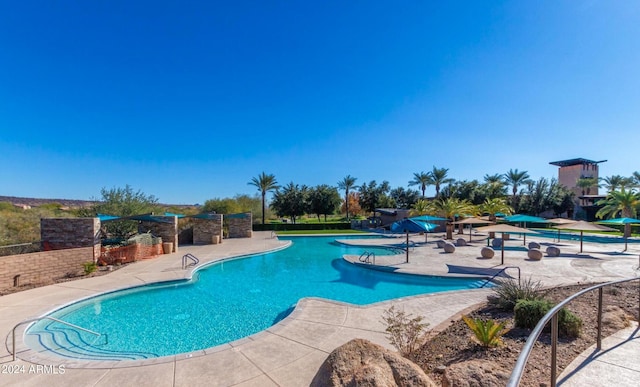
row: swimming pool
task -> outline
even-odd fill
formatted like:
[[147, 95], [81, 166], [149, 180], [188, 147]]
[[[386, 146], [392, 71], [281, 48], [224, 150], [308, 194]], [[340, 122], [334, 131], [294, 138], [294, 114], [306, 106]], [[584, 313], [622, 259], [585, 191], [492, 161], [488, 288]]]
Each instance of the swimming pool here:
[[[533, 229], [540, 234], [538, 236], [555, 239], [558, 239], [558, 235], [561, 240], [571, 240], [580, 241], [580, 232], [567, 230], [560, 230], [560, 234], [557, 229], [552, 230], [548, 229]], [[622, 244], [625, 243], [625, 239], [618, 235], [612, 235], [610, 236], [589, 234], [585, 232], [583, 235], [583, 242], [601, 243], [603, 244], [618, 243]], [[626, 243], [640, 243], [640, 239], [636, 238], [629, 238]], [[535, 235], [529, 237], [535, 237]]]
[[377, 255], [395, 254], [398, 250], [376, 247], [355, 247], [334, 243], [335, 237], [291, 237], [292, 245], [288, 248], [275, 252], [219, 262], [197, 271], [192, 281], [179, 281], [138, 287], [94, 297], [55, 311], [50, 316], [102, 334], [98, 337], [51, 320], [42, 320], [30, 327], [24, 341], [32, 348], [45, 348], [65, 357], [96, 360], [136, 360], [190, 352], [215, 346], [245, 337], [266, 329], [286, 317], [302, 297], [318, 297], [360, 305], [419, 294], [479, 287], [485, 281], [476, 279], [417, 276], [364, 269], [344, 262], [341, 255], [374, 251]]

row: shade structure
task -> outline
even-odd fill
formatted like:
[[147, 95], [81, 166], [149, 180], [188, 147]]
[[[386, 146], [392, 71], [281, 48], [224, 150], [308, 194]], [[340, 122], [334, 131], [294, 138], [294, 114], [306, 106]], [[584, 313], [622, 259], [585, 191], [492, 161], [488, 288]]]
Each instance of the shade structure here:
[[[523, 227], [526, 228], [528, 223], [548, 223], [548, 220], [540, 217], [523, 214], [514, 214], [516, 215], [511, 215], [504, 218], [505, 221], [512, 223], [523, 223]], [[526, 245], [526, 234], [524, 234], [523, 240], [523, 244]]]
[[409, 263], [409, 232], [428, 232], [438, 226], [437, 225], [423, 222], [416, 221], [412, 219], [405, 218], [405, 219], [398, 221], [394, 222], [391, 226], [391, 231], [398, 232], [406, 232], [406, 262]]
[[[621, 217], [623, 218], [616, 218], [600, 221], [597, 222], [599, 223], [612, 224], [622, 225], [631, 224], [640, 224], [640, 219], [631, 218], [625, 217]], [[624, 251], [628, 250], [627, 249], [627, 240], [626, 233], [624, 233], [625, 246]]]
[[553, 227], [560, 229], [568, 229], [573, 230], [580, 231], [580, 253], [584, 252], [583, 251], [583, 231], [617, 231], [614, 229], [609, 227], [603, 226], [597, 224], [584, 221], [580, 220], [582, 221], [578, 221], [571, 223], [561, 224]]
[[441, 221], [448, 220], [445, 218], [427, 215], [420, 215], [422, 216], [418, 216], [409, 218], [409, 219], [413, 220], [430, 222], [433, 221]]
[[547, 219], [548, 224], [549, 223], [556, 224], [567, 224], [576, 222], [575, 220], [564, 218], [553, 218], [551, 219]]
[[[561, 225], [562, 224], [574, 223], [576, 221], [575, 220], [564, 218], [553, 218], [551, 219], [547, 219], [548, 223]], [[558, 230], [558, 234], [557, 238], [558, 240], [558, 244], [560, 241], [560, 234], [561, 230], [559, 229]]]
[[535, 231], [524, 228], [519, 227], [506, 224], [495, 224], [497, 225], [492, 225], [478, 228], [477, 230], [483, 232], [495, 232], [502, 233], [501, 254], [501, 264], [504, 264], [504, 234], [509, 233], [532, 234], [539, 234]]
[[471, 218], [466, 218], [462, 220], [455, 222], [452, 223], [455, 224], [469, 224], [470, 228], [469, 241], [471, 241], [472, 232], [473, 224], [483, 224], [494, 223], [496, 222], [492, 221], [475, 217], [469, 217]]
[[528, 215], [524, 214], [517, 214], [509, 216], [508, 216], [504, 218], [505, 221], [510, 222], [533, 223], [547, 223], [548, 221], [547, 219], [535, 216]]

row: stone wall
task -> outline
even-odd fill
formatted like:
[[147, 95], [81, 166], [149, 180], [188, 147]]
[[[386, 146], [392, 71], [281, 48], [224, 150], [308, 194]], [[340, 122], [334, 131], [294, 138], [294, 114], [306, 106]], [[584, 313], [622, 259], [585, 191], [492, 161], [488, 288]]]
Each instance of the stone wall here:
[[84, 268], [83, 264], [94, 260], [93, 246], [87, 247], [59, 250], [48, 251], [0, 257], [0, 288], [8, 288], [14, 286], [14, 280], [15, 276], [19, 275], [19, 281], [21, 285], [32, 284], [43, 284], [50, 283], [55, 279], [64, 277], [68, 275], [76, 275], [84, 273]]
[[151, 232], [154, 236], [162, 238], [163, 243], [172, 243], [172, 252], [178, 252], [178, 220], [177, 216], [154, 216], [154, 218], [159, 218], [167, 222], [160, 222], [142, 221], [138, 227], [138, 231], [141, 233]]
[[210, 214], [207, 219], [199, 218], [193, 218], [193, 244], [210, 244], [221, 243], [223, 238], [223, 214]]
[[228, 238], [252, 238], [252, 215], [249, 211], [248, 213], [243, 213], [227, 215], [224, 217], [227, 221], [228, 227]]
[[100, 257], [100, 228], [101, 224], [99, 218], [43, 218], [41, 221], [41, 239], [44, 250], [55, 250], [86, 247], [93, 247], [94, 251], [94, 260]]

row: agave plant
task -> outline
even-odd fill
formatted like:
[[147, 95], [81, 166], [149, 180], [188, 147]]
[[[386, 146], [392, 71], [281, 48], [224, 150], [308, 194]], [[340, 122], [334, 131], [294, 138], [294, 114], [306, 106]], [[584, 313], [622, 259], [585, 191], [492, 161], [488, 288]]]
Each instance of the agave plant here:
[[467, 325], [473, 332], [476, 338], [481, 345], [486, 348], [495, 347], [501, 344], [501, 337], [505, 328], [505, 322], [497, 323], [493, 319], [485, 320], [462, 315], [462, 318]]

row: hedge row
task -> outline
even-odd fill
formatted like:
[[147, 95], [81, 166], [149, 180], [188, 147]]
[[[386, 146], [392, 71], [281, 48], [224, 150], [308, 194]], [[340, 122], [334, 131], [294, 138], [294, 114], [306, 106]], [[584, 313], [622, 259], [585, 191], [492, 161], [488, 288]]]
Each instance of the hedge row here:
[[351, 229], [351, 222], [336, 222], [334, 223], [310, 223], [308, 224], [304, 223], [294, 224], [290, 223], [272, 224], [253, 224], [253, 231], [283, 231], [306, 230], [340, 230]]

